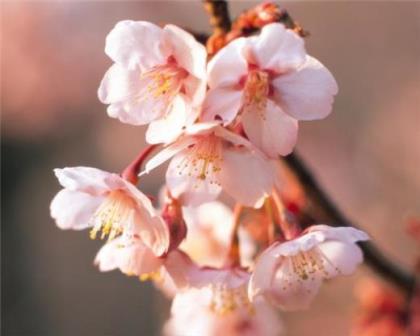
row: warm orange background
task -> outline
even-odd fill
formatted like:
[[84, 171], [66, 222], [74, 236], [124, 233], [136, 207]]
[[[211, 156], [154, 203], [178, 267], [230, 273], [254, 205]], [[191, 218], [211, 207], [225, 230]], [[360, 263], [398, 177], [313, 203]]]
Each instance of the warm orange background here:
[[[169, 304], [151, 286], [123, 276], [119, 273], [101, 274], [92, 266], [92, 260], [101, 243], [89, 241], [87, 232], [62, 232], [55, 227], [48, 213], [49, 202], [59, 187], [52, 173], [54, 167], [89, 165], [112, 171], [119, 171], [144, 145], [144, 128], [124, 125], [105, 116], [105, 107], [96, 99], [96, 88], [111, 62], [103, 52], [105, 36], [117, 21], [124, 19], [147, 20], [159, 23], [169, 22], [198, 31], [209, 31], [207, 18], [200, 2], [176, 1], [156, 2], [51, 2], [1, 3], [1, 80], [2, 148], [2, 332], [9, 336], [70, 335], [157, 335]], [[340, 87], [333, 114], [324, 121], [302, 123], [298, 149], [319, 177], [321, 182], [348, 215], [369, 231], [376, 243], [399, 264], [410, 267], [417, 252], [415, 244], [404, 232], [407, 217], [420, 214], [420, 2], [383, 2], [325, 3], [300, 2], [283, 4], [311, 35], [307, 40], [308, 52], [323, 62], [335, 75]], [[353, 277], [336, 280], [325, 286], [311, 309], [307, 312], [284, 315], [289, 335], [300, 336], [316, 330], [318, 335], [329, 336], [348, 335], [355, 304], [353, 297], [353, 284], [369, 271], [363, 267]], [[155, 193], [163, 177], [162, 170], [143, 180], [144, 191]], [[254, 4], [250, 2], [234, 2], [231, 6], [234, 15]]]

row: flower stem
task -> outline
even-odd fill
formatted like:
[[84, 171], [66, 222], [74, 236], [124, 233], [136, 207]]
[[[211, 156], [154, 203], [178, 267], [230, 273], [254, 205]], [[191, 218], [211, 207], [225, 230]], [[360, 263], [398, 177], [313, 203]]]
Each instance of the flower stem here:
[[138, 180], [138, 175], [144, 162], [158, 145], [149, 145], [149, 146], [142, 150], [134, 160], [122, 171], [121, 176], [126, 180], [134, 184], [137, 184]]
[[233, 225], [231, 239], [230, 246], [227, 257], [226, 266], [240, 266], [240, 250], [238, 232], [239, 227], [240, 223], [240, 218], [243, 208], [242, 204], [236, 203], [233, 214]]

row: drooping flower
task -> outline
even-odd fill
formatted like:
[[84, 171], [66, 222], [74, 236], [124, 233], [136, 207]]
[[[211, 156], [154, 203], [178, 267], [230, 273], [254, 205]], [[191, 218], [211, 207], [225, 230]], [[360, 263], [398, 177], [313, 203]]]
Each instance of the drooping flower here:
[[106, 272], [118, 269], [123, 273], [129, 276], [138, 276], [142, 281], [153, 280], [158, 287], [167, 292], [171, 292], [171, 296], [175, 294], [179, 287], [184, 286], [185, 282], [183, 270], [188, 271], [193, 266], [187, 256], [180, 251], [175, 249], [162, 256], [157, 256], [142, 240], [137, 237], [128, 238], [125, 236], [120, 236], [106, 243], [99, 251], [95, 259], [95, 263], [101, 272]]
[[168, 336], [183, 335], [187, 336], [192, 335], [214, 336], [224, 334], [232, 336], [238, 335], [261, 336], [271, 336], [280, 335], [282, 330], [282, 324], [276, 313], [266, 304], [260, 301], [253, 304], [247, 298], [246, 287], [249, 275], [245, 273], [241, 274], [236, 271], [214, 271], [219, 273], [219, 282], [215, 281], [215, 285], [198, 288], [192, 288], [178, 293], [173, 301], [170, 320], [165, 324], [164, 334]]
[[300, 236], [295, 239], [282, 243], [277, 242], [272, 245], [258, 257], [250, 283], [249, 294], [251, 299], [261, 296], [284, 310], [297, 310], [307, 308], [317, 293], [324, 279], [329, 279], [341, 275], [348, 275], [355, 271], [356, 266], [364, 260], [361, 250], [355, 242], [369, 240], [368, 235], [362, 231], [348, 227], [341, 227], [335, 228], [324, 225], [317, 225], [309, 228]]
[[173, 140], [186, 124], [193, 122], [197, 116], [197, 109], [188, 107], [196, 107], [201, 104], [204, 97], [206, 86], [206, 52], [204, 46], [197, 42], [191, 34], [173, 25], [167, 25], [162, 29], [148, 21], [120, 21], [107, 36], [105, 50], [106, 54], [115, 62], [106, 73], [98, 90], [99, 99], [105, 104], [109, 104], [108, 111], [109, 116], [116, 118], [125, 123], [136, 125], [142, 125], [151, 123], [146, 135], [146, 140], [150, 143], [164, 143]]
[[101, 272], [106, 272], [118, 269], [123, 273], [127, 275], [139, 276], [141, 279], [145, 280], [151, 278], [159, 278], [160, 270], [165, 259], [157, 257], [150, 248], [145, 245], [140, 239], [134, 237], [128, 240], [125, 236], [120, 236], [106, 243], [99, 251], [95, 259], [95, 263]]
[[[222, 267], [226, 260], [234, 227], [234, 222], [232, 210], [221, 202], [216, 201], [203, 204], [197, 207], [183, 207], [183, 213], [188, 229], [188, 233], [186, 238], [179, 248], [187, 253], [195, 262], [201, 266]], [[255, 248], [247, 232], [239, 228], [239, 236], [241, 264], [249, 265]]]
[[187, 128], [182, 136], [165, 148], [146, 164], [146, 173], [150, 171], [172, 157], [166, 175], [166, 180], [168, 188], [173, 197], [180, 199], [183, 204], [195, 206], [215, 199], [223, 190], [242, 204], [259, 207], [272, 190], [273, 178], [272, 166], [267, 162], [266, 157], [244, 138], [225, 129], [217, 123], [212, 123], [198, 123]]
[[55, 173], [60, 183], [64, 187], [55, 197], [50, 206], [51, 215], [61, 229], [72, 229], [79, 230], [91, 228], [91, 237], [95, 238], [101, 231], [101, 238], [108, 236], [109, 240], [123, 234], [128, 237], [139, 236], [144, 244], [151, 248], [154, 254], [159, 256], [167, 252], [170, 241], [168, 228], [162, 218], [157, 215], [148, 197], [138, 190], [134, 185], [120, 177], [119, 175], [88, 167], [71, 167], [73, 168], [55, 169]]
[[222, 119], [225, 125], [232, 123], [239, 114], [245, 132], [252, 143], [258, 146], [269, 156], [286, 155], [291, 152], [296, 142], [298, 127], [297, 120], [311, 120], [325, 118], [331, 111], [333, 97], [337, 92], [337, 85], [331, 73], [316, 59], [306, 54], [303, 39], [294, 32], [286, 29], [282, 24], [274, 23], [262, 27], [260, 35], [247, 38], [241, 38], [234, 40], [216, 54], [208, 64], [208, 84], [210, 88], [205, 101], [203, 112], [203, 121]]

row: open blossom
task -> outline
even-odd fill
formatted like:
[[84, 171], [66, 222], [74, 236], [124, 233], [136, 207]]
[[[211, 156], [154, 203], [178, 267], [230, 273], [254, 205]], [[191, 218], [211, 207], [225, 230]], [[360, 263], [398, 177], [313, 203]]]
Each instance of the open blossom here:
[[271, 193], [273, 182], [273, 172], [272, 167], [261, 153], [244, 138], [225, 129], [217, 123], [198, 123], [187, 128], [184, 134], [173, 143], [166, 147], [146, 164], [146, 172], [150, 171], [172, 157], [166, 175], [167, 186], [173, 197], [180, 199], [183, 204], [195, 206], [216, 199], [222, 190], [244, 205], [253, 206], [260, 206], [265, 198]]
[[337, 85], [331, 73], [316, 59], [306, 54], [303, 39], [291, 30], [287, 30], [282, 24], [272, 23], [262, 28], [260, 35], [247, 38], [241, 38], [234, 40], [216, 54], [208, 64], [208, 84], [210, 88], [204, 105], [203, 120], [207, 121], [217, 119], [223, 120], [224, 125], [232, 123], [239, 115], [246, 134], [252, 143], [258, 146], [269, 156], [286, 155], [291, 152], [296, 142], [298, 127], [297, 120], [309, 120], [325, 118], [331, 111], [333, 97], [337, 92]]
[[277, 242], [272, 245], [259, 256], [250, 282], [249, 293], [251, 299], [262, 296], [269, 301], [285, 310], [295, 310], [307, 308], [317, 293], [323, 280], [332, 278], [339, 275], [350, 275], [363, 260], [362, 251], [355, 242], [369, 239], [367, 234], [359, 230], [348, 227], [335, 228], [324, 225], [317, 225], [309, 228], [302, 235], [295, 239], [282, 243]]
[[120, 177], [119, 175], [88, 167], [71, 167], [73, 168], [55, 169], [55, 173], [60, 183], [64, 187], [55, 197], [50, 206], [51, 215], [61, 229], [73, 229], [78, 230], [91, 228], [91, 237], [95, 238], [99, 232], [102, 238], [109, 236], [109, 240], [123, 234], [128, 237], [139, 236], [143, 242], [158, 256], [166, 253], [169, 247], [169, 231], [163, 219], [157, 215], [148, 197], [139, 191], [134, 185]]
[[109, 104], [108, 111], [109, 116], [116, 118], [123, 122], [135, 125], [142, 125], [151, 123], [146, 135], [146, 140], [150, 143], [170, 142], [185, 125], [194, 121], [197, 116], [197, 109], [189, 109], [186, 105], [197, 107], [203, 100], [206, 87], [206, 52], [204, 47], [196, 41], [192, 35], [173, 25], [167, 25], [162, 29], [148, 21], [120, 21], [107, 36], [105, 50], [106, 54], [115, 62], [106, 73], [100, 85], [98, 92], [99, 99], [104, 103]]
[[[183, 207], [184, 216], [188, 229], [188, 233], [186, 238], [179, 248], [187, 253], [196, 263], [202, 266], [222, 267], [225, 263], [230, 245], [234, 227], [234, 222], [232, 210], [221, 202], [216, 201], [203, 204], [197, 207]], [[241, 264], [251, 265], [252, 256], [254, 253], [255, 247], [247, 232], [240, 228], [239, 235]]]
[[219, 314], [211, 309], [212, 297], [212, 292], [210, 288], [203, 288], [201, 289], [191, 289], [177, 294], [173, 302], [171, 309], [171, 317], [166, 324], [164, 328], [164, 335], [169, 336], [176, 336], [180, 335], [187, 336], [216, 336], [220, 335], [239, 336], [278, 336], [282, 334], [283, 326], [278, 314], [269, 306], [263, 302], [259, 302], [254, 304], [252, 311], [246, 308], [239, 308], [224, 314]]
[[282, 327], [277, 316], [266, 304], [258, 302], [251, 303], [248, 297], [247, 290], [250, 274], [242, 268], [233, 266], [219, 269], [209, 268], [190, 268], [190, 272], [186, 276], [188, 283], [185, 290], [181, 291], [176, 295], [171, 310], [172, 316], [165, 327], [165, 334], [169, 336], [174, 335], [218, 335], [222, 334], [233, 335], [278, 335]]

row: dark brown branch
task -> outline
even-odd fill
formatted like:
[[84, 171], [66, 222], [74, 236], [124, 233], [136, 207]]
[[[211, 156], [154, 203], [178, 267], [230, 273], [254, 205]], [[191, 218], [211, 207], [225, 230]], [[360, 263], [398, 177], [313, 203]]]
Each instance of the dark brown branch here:
[[221, 0], [203, 0], [205, 9], [209, 13], [210, 19], [210, 23], [213, 29], [213, 32], [221, 32], [226, 33], [230, 31], [231, 27], [231, 22], [228, 7], [228, 2]]
[[[332, 200], [319, 185], [313, 175], [296, 153], [293, 153], [284, 158], [285, 163], [294, 173], [298, 179], [306, 194], [311, 203], [309, 209], [314, 218], [325, 220], [332, 226], [349, 226], [356, 227], [338, 208]], [[364, 253], [366, 263], [374, 270], [384, 277], [391, 281], [407, 293], [411, 293], [415, 286], [416, 281], [414, 276], [408, 273], [392, 262], [371, 242], [362, 242], [360, 245]]]

